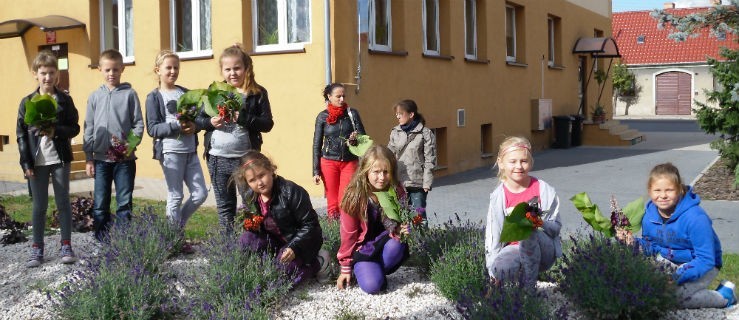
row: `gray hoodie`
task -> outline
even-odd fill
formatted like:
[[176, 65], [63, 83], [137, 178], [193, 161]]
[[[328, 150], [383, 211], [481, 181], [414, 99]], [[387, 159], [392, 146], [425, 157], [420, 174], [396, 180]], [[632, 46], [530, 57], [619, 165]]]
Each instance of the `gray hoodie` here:
[[[91, 94], [88, 99], [84, 125], [83, 146], [87, 160], [107, 160], [106, 153], [111, 144], [111, 137], [116, 136], [124, 141], [131, 130], [138, 136], [143, 136], [144, 123], [139, 98], [129, 83], [122, 83], [111, 91], [104, 84]], [[135, 151], [125, 160], [136, 160]]]

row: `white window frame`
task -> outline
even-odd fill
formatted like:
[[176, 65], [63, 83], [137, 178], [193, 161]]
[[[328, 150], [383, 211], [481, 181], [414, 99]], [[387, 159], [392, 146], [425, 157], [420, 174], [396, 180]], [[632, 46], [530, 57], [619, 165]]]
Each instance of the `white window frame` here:
[[[509, 56], [508, 54], [507, 41], [506, 44], [506, 61], [512, 62], [516, 62], [517, 48], [517, 41], [516, 18], [516, 7], [511, 5], [506, 5], [506, 10], [505, 17], [506, 25], [505, 23], [506, 28], [505, 32], [507, 33], [508, 24], [508, 9], [512, 9], [512, 21], [511, 25], [512, 29], [512, 34], [513, 42], [512, 40], [513, 52], [513, 56]], [[505, 35], [507, 38], [507, 34]]]
[[[478, 48], [477, 39], [477, 15], [476, 0], [465, 0], [465, 57], [469, 59], [477, 59], [477, 52]], [[467, 50], [468, 44], [467, 41], [471, 40], [467, 32], [467, 25], [471, 24], [472, 26], [472, 38], [471, 36], [473, 51], [474, 51], [471, 55]], [[471, 6], [472, 17], [467, 17], [467, 6]]]
[[204, 0], [193, 0], [191, 17], [191, 39], [193, 47], [191, 51], [177, 51], [177, 21], [175, 21], [177, 14], [177, 8], [175, 0], [169, 0], [170, 26], [170, 45], [173, 51], [175, 51], [180, 58], [191, 58], [212, 56], [213, 54], [212, 45], [212, 25], [213, 17], [212, 12], [213, 0], [211, 0], [211, 24], [207, 27], [211, 34], [211, 48], [207, 49], [200, 48], [201, 44], [200, 31], [202, 27], [200, 24], [200, 3]]
[[[441, 44], [440, 44], [439, 21], [439, 0], [432, 0], [435, 7], [435, 16], [433, 21], [434, 25], [429, 28], [428, 23], [428, 15], [427, 0], [423, 0], [422, 11], [423, 40], [423, 53], [429, 55], [440, 55], [440, 50]], [[434, 33], [433, 35], [436, 41], [437, 49], [429, 49], [428, 36], [429, 29]]]
[[[125, 2], [129, 2], [133, 5], [132, 0], [118, 0], [120, 7], [123, 3], [123, 10], [119, 9], [117, 13], [118, 26], [118, 48], [105, 48], [106, 39], [105, 37], [106, 33], [105, 28], [107, 23], [105, 10], [106, 8], [106, 2], [111, 2], [111, 0], [99, 0], [100, 33], [100, 51], [102, 52], [108, 49], [116, 49], [122, 54], [124, 63], [133, 63], [135, 59], [134, 55], [128, 56], [126, 54], [128, 50], [126, 40], [126, 30], [134, 27], [127, 25], [125, 13], [126, 13], [125, 6]], [[133, 38], [133, 29], [131, 32]], [[133, 39], [130, 40], [133, 44]]]
[[[306, 42], [288, 43], [288, 29], [287, 0], [276, 0], [277, 6], [278, 44], [262, 45], [258, 45], [259, 33], [259, 26], [258, 7], [257, 0], [252, 0], [252, 11], [253, 15], [252, 24], [252, 29], [255, 52], [283, 51], [292, 50], [299, 50], [304, 49], [305, 44], [310, 43], [310, 40]], [[309, 8], [307, 9], [309, 22], [311, 27], [313, 22], [310, 8], [312, 1], [308, 1]], [[312, 30], [309, 26], [309, 34]], [[312, 39], [312, 32], [309, 37]]]
[[556, 42], [555, 44], [556, 36], [556, 21], [554, 17], [548, 15], [547, 19], [548, 31], [548, 55], [549, 53], [548, 61], [548, 65], [553, 67], [556, 63]]
[[376, 39], [376, 4], [375, 0], [369, 0], [369, 39], [370, 37], [369, 49], [379, 51], [384, 51], [388, 52], [392, 51], [392, 14], [391, 9], [392, 5], [392, 0], [385, 0], [387, 5], [386, 12], [386, 21], [388, 21], [388, 28], [387, 33], [388, 37], [388, 41], [387, 45], [383, 44], [377, 44]]

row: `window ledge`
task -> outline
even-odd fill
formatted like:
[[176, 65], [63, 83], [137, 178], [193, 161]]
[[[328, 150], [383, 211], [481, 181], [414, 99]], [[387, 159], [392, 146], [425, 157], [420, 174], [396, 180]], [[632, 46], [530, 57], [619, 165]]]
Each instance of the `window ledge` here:
[[183, 57], [180, 58], [181, 61], [187, 61], [202, 60], [213, 59], [213, 55], [211, 54], [207, 55], [206, 55]]
[[436, 59], [442, 60], [446, 60], [450, 61], [454, 59], [454, 56], [443, 55], [439, 54], [428, 54], [424, 53], [421, 55], [425, 58]]
[[488, 59], [470, 58], [465, 58], [465, 62], [480, 64], [490, 64], [491, 61]]
[[390, 51], [378, 50], [368, 49], [368, 53], [371, 54], [383, 55], [398, 56], [408, 56], [408, 52], [406, 51]]
[[481, 158], [490, 158], [495, 157], [495, 154], [493, 153], [482, 153], [481, 156]]
[[506, 63], [508, 66], [523, 67], [528, 67], [528, 64], [514, 61], [506, 61]]
[[558, 70], [564, 70], [565, 68], [565, 66], [556, 64], [552, 65], [549, 65], [548, 67], [549, 69]]
[[438, 165], [431, 170], [433, 171], [439, 171], [443, 170], [448, 169], [448, 166], [442, 166], [444, 165], [440, 166]]
[[266, 55], [289, 54], [295, 54], [306, 53], [305, 47], [300, 49], [290, 49], [280, 50], [258, 51], [254, 51], [247, 53], [251, 56]]

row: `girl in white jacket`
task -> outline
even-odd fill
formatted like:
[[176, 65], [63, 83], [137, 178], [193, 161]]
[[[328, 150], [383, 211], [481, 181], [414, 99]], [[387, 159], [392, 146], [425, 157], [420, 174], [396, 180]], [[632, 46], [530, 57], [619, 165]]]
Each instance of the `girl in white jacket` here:
[[[559, 218], [559, 200], [553, 187], [543, 181], [529, 175], [533, 162], [530, 142], [524, 137], [510, 137], [501, 142], [496, 163], [499, 169], [498, 176], [500, 183], [490, 196], [490, 201], [485, 232], [486, 264], [489, 275], [494, 283], [509, 280], [522, 280], [527, 286], [534, 287], [539, 272], [549, 269], [562, 252], [559, 234], [561, 226]], [[541, 217], [544, 224], [535, 230], [528, 239], [515, 242], [500, 243], [500, 237], [505, 217], [511, 213], [513, 207], [522, 202], [529, 202], [533, 197], [538, 197], [539, 201], [538, 205], [544, 213]]]

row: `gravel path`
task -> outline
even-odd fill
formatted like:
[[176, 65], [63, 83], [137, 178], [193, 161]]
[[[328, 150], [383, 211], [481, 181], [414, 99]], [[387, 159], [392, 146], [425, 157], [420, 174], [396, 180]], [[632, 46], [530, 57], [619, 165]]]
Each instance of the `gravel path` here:
[[[331, 284], [322, 285], [312, 281], [297, 288], [283, 301], [279, 309], [273, 315], [273, 319], [334, 319], [338, 317], [364, 319], [461, 319], [460, 315], [455, 311], [454, 304], [440, 295], [434, 285], [421, 277], [413, 268], [404, 267], [388, 277], [389, 285], [387, 293], [373, 296], [363, 293], [357, 286], [340, 292]], [[45, 261], [40, 268], [28, 269], [24, 265], [28, 254], [28, 242], [5, 246], [0, 249], [0, 319], [52, 319], [51, 306], [45, 292], [57, 290], [75, 270], [81, 270], [84, 266], [84, 259], [73, 265], [64, 265], [60, 263], [58, 255], [59, 244], [59, 235], [46, 236], [47, 249]], [[667, 316], [666, 319], [724, 319], [739, 320], [739, 309], [735, 306], [729, 309], [680, 310]], [[167, 262], [166, 270], [177, 274], [186, 272], [190, 268], [207, 262], [197, 254], [191, 256], [178, 257]], [[72, 240], [77, 254], [84, 257], [96, 251], [97, 245], [88, 234], [73, 233]], [[553, 307], [557, 308], [566, 302], [564, 296], [555, 290], [555, 284], [539, 282], [539, 290], [544, 291]], [[570, 311], [570, 319], [587, 319], [574, 311]], [[175, 283], [176, 288], [183, 287]]]

